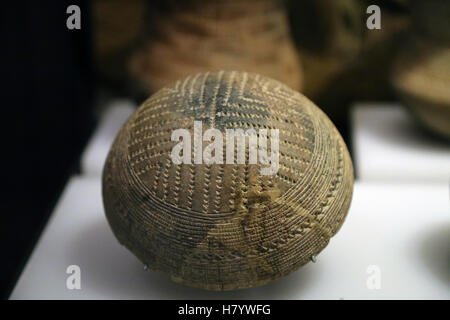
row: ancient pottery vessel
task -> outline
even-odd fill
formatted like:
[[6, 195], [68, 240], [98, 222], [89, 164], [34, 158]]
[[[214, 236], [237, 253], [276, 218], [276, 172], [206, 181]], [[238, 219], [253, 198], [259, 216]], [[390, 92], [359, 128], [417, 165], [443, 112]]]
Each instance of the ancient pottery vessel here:
[[[306, 97], [278, 81], [253, 73], [225, 71], [193, 74], [162, 89], [145, 101], [128, 120], [117, 136], [106, 161], [103, 174], [103, 200], [107, 219], [117, 239], [151, 269], [168, 274], [173, 280], [190, 286], [212, 290], [229, 290], [257, 286], [284, 277], [309, 261], [323, 250], [344, 221], [351, 202], [353, 183], [352, 162], [343, 139], [327, 116]], [[241, 128], [250, 140], [252, 128], [258, 135], [258, 158], [253, 158], [249, 141], [240, 158], [237, 139], [227, 133]], [[181, 128], [189, 135], [189, 149], [182, 149], [183, 162], [177, 165], [173, 159], [174, 148], [181, 140], [174, 139], [174, 133]], [[205, 163], [205, 153], [212, 142], [220, 142], [224, 144], [215, 149], [213, 156], [227, 161]], [[214, 131], [214, 141], [207, 135]], [[198, 139], [203, 140], [203, 147], [198, 145]], [[265, 152], [270, 158], [260, 156]], [[270, 167], [273, 171], [262, 171]]]

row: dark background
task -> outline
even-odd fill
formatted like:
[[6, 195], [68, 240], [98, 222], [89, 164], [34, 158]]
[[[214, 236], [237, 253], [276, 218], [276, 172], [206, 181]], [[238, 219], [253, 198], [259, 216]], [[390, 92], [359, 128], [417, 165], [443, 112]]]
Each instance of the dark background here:
[[[90, 52], [89, 18], [88, 1], [29, 1], [2, 2], [0, 13], [1, 60], [0, 98], [2, 113], [2, 135], [3, 139], [1, 179], [3, 188], [2, 193], [0, 225], [0, 298], [7, 299], [69, 175], [76, 170], [80, 154], [94, 125], [91, 109], [93, 93], [93, 83]], [[80, 5], [82, 13], [82, 30], [67, 30], [66, 25], [66, 8], [72, 4]]]

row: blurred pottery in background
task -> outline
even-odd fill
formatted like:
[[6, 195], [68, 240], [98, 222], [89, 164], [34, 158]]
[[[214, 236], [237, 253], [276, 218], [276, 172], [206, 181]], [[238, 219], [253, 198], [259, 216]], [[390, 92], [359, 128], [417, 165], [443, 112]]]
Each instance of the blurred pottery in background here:
[[364, 18], [365, 10], [364, 6], [360, 0], [305, 0], [301, 1], [291, 0], [289, 3], [292, 19], [294, 35], [300, 46], [316, 52], [322, 52], [333, 53], [334, 56], [350, 59], [354, 57], [361, 48], [363, 36], [365, 33], [365, 22]]
[[372, 2], [368, 0], [213, 0], [115, 0], [93, 0], [95, 24], [94, 36], [96, 67], [102, 84], [118, 93], [130, 96], [140, 101], [162, 86], [189, 73], [202, 72], [207, 70], [228, 69], [252, 71], [272, 77], [307, 95], [319, 104], [335, 123], [345, 137], [349, 136], [348, 123], [349, 107], [353, 102], [362, 100], [379, 101], [391, 100], [395, 98], [389, 78], [398, 44], [410, 20], [410, 0], [387, 0], [380, 4], [382, 15], [382, 30], [368, 30], [365, 24], [367, 16], [366, 9]]
[[144, 28], [146, 3], [142, 0], [113, 1], [107, 0], [96, 0], [92, 2], [92, 10], [95, 22], [94, 31], [94, 48], [96, 55], [104, 58], [118, 51], [124, 50], [127, 47], [134, 41], [136, 41], [140, 32]]
[[440, 46], [428, 40], [416, 38], [410, 40], [398, 56], [392, 75], [392, 82], [401, 99], [410, 109], [418, 120], [427, 128], [440, 135], [450, 139], [450, 46]]
[[392, 61], [398, 49], [397, 43], [409, 24], [408, 1], [402, 0], [391, 0], [380, 3], [382, 15], [381, 20], [381, 30], [368, 30], [366, 24], [367, 15], [365, 10], [373, 2], [366, 0], [290, 0], [289, 4], [293, 34], [295, 40], [299, 47], [304, 68], [304, 79], [305, 84], [303, 93], [318, 103], [336, 124], [344, 136], [349, 135], [347, 123], [349, 115], [349, 107], [356, 101], [381, 101], [390, 100], [394, 97], [389, 80]]
[[189, 74], [211, 70], [228, 69], [256, 72], [283, 82], [293, 89], [299, 91], [302, 87], [302, 72], [299, 58], [291, 38], [286, 9], [282, 1], [274, 0], [228, 0], [216, 1], [194, 0], [188, 2], [174, 1], [168, 10], [161, 10], [149, 34], [149, 38], [131, 56], [127, 64], [128, 72], [138, 85], [143, 94], [151, 93], [172, 82]]
[[413, 0], [411, 4], [412, 17], [410, 34], [396, 59], [392, 74], [392, 83], [402, 101], [412, 112], [417, 119], [429, 130], [450, 140], [450, 3], [446, 0], [433, 0], [423, 1]]
[[127, 86], [128, 81], [124, 66], [126, 60], [138, 42], [141, 35], [146, 25], [146, 20], [148, 19], [147, 4], [145, 0], [118, 0], [114, 1], [108, 0], [96, 0], [91, 2], [93, 21], [93, 42], [94, 64], [97, 75], [102, 84], [117, 91], [126, 91], [129, 93]]

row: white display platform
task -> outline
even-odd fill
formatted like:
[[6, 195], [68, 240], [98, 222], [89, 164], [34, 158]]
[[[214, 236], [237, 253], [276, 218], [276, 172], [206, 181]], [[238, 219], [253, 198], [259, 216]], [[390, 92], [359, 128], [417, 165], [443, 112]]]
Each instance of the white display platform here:
[[[99, 177], [74, 177], [67, 186], [57, 206], [12, 294], [11, 299], [239, 299], [429, 299], [450, 299], [450, 225], [449, 188], [447, 184], [403, 185], [356, 183], [352, 206], [347, 219], [340, 231], [318, 257], [316, 263], [310, 263], [283, 279], [258, 288], [227, 292], [211, 292], [185, 287], [171, 282], [166, 275], [144, 270], [143, 265], [126, 249], [118, 244], [110, 230], [104, 215], [101, 197], [101, 183]], [[81, 290], [66, 289], [66, 270], [69, 265], [78, 265], [81, 269]], [[381, 289], [368, 289], [367, 281], [376, 275], [373, 270], [380, 270]]]
[[385, 104], [360, 104], [355, 105], [352, 111], [353, 147], [353, 157], [355, 161], [358, 178], [362, 181], [405, 182], [450, 182], [450, 145], [433, 139], [425, 135], [418, 127], [409, 113], [399, 105]]
[[86, 148], [83, 153], [81, 159], [81, 172], [86, 175], [101, 176], [102, 171], [105, 160], [111, 145], [116, 135], [124, 123], [136, 108], [136, 105], [132, 102], [128, 100], [115, 99], [106, 108], [94, 133], [88, 143]]

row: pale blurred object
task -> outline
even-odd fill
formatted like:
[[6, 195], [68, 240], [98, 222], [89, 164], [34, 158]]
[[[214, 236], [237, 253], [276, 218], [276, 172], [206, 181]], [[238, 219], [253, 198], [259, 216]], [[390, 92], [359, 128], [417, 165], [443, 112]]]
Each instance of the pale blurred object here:
[[415, 123], [406, 110], [399, 105], [385, 104], [366, 104], [354, 104], [352, 115], [353, 139], [353, 157], [355, 164], [357, 180], [368, 182], [380, 181], [394, 183], [440, 182], [445, 183], [450, 183], [450, 148], [443, 143], [432, 139], [415, 128]]
[[409, 23], [408, 5], [407, 1], [384, 1], [379, 4], [381, 11], [381, 30], [369, 30], [366, 25], [366, 21], [369, 16], [365, 11], [372, 2], [357, 0], [290, 0], [290, 11], [293, 34], [300, 51], [304, 68], [304, 94], [317, 103], [337, 125], [342, 133], [343, 124], [347, 124], [349, 113], [349, 108], [354, 101], [379, 100], [393, 99], [389, 78], [393, 57], [397, 51], [397, 45]]

